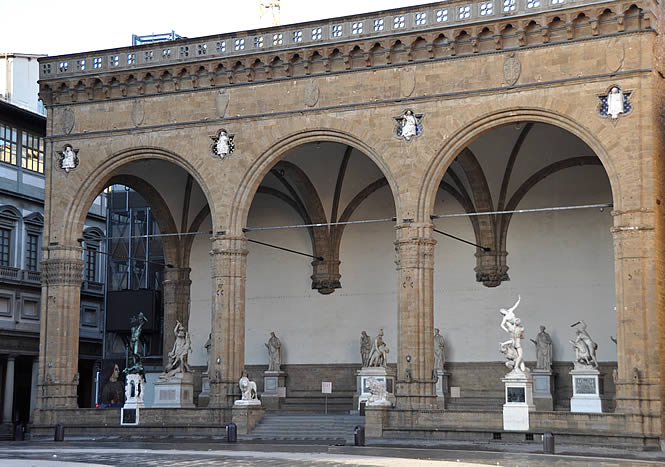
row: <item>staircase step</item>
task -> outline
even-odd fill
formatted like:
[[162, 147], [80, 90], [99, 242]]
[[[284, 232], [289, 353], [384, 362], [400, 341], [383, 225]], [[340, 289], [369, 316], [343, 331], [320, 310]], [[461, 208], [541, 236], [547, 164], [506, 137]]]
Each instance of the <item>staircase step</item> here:
[[270, 414], [266, 414], [263, 419], [245, 439], [266, 440], [341, 440], [349, 441], [353, 439], [355, 426], [364, 425], [364, 417], [349, 415], [318, 415]]

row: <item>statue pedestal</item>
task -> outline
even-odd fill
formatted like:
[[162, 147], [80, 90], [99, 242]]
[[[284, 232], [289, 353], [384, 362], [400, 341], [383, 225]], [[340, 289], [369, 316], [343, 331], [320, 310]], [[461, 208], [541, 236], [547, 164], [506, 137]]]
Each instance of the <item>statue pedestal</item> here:
[[176, 373], [175, 375], [167, 379], [160, 378], [154, 382], [154, 408], [194, 408], [193, 399], [193, 373]]
[[395, 377], [394, 372], [392, 369], [381, 367], [364, 367], [357, 371], [357, 391], [354, 397], [354, 406], [357, 410], [361, 410], [361, 405], [366, 403], [370, 395], [369, 388], [367, 382], [369, 378], [374, 378], [379, 381], [384, 381], [386, 386], [387, 398], [391, 405], [394, 405], [395, 401], [394, 391], [395, 389]]
[[204, 408], [208, 406], [209, 402], [210, 387], [209, 380], [209, 376], [207, 372], [203, 372], [202, 375], [202, 390], [198, 398], [198, 408]]
[[601, 401], [599, 395], [599, 371], [593, 367], [586, 369], [576, 369], [569, 371], [572, 377], [573, 387], [573, 396], [571, 399], [571, 412], [602, 413]]
[[436, 384], [437, 406], [441, 409], [445, 409], [445, 401], [448, 394], [448, 378], [449, 374], [445, 370], [437, 369], [436, 372], [437, 380]]
[[264, 371], [264, 391], [261, 395], [261, 400], [265, 409], [279, 409], [279, 405], [280, 399], [286, 398], [286, 391], [285, 380], [288, 373], [281, 371]]
[[125, 403], [121, 410], [121, 425], [139, 425], [139, 409], [144, 408], [144, 391], [145, 389], [143, 377], [139, 374], [128, 374], [126, 378], [125, 389]]
[[552, 390], [554, 386], [552, 371], [536, 369], [532, 371], [533, 381], [533, 397], [536, 410], [541, 411], [553, 411], [553, 401]]
[[505, 402], [503, 408], [503, 429], [509, 431], [529, 431], [529, 413], [535, 410], [533, 399], [533, 379], [529, 371], [523, 373], [514, 371], [505, 376], [502, 380], [505, 386]]
[[[247, 435], [262, 419], [266, 411], [260, 406], [260, 400], [258, 405], [252, 404], [235, 405], [232, 409], [232, 421], [236, 426], [238, 435]], [[235, 404], [239, 402], [255, 402], [253, 401], [236, 401]]]

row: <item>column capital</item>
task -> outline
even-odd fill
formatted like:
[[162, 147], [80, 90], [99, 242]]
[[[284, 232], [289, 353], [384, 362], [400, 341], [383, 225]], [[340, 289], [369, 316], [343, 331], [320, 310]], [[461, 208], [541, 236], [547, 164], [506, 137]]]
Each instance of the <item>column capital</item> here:
[[47, 286], [80, 286], [82, 282], [83, 267], [84, 263], [82, 259], [60, 258], [48, 259], [41, 262], [42, 271], [41, 274], [42, 282]]
[[243, 235], [232, 236], [228, 235], [224, 235], [212, 237], [213, 247], [210, 253], [213, 255], [237, 256], [241, 255], [246, 257], [248, 253], [247, 244], [247, 237]]
[[396, 226], [397, 236], [395, 243], [396, 257], [395, 261], [398, 270], [414, 268], [434, 269], [434, 248], [437, 242], [432, 237], [434, 225], [430, 223], [404, 223]]

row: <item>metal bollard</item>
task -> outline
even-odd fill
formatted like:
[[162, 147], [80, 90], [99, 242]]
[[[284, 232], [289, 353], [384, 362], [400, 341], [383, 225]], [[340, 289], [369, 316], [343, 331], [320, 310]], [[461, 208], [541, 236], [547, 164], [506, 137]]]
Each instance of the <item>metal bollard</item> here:
[[546, 454], [555, 454], [555, 448], [554, 437], [552, 433], [550, 432], [545, 432], [543, 435], [543, 453]]
[[236, 443], [237, 441], [237, 425], [233, 423], [231, 423], [226, 426], [227, 436], [227, 442], [230, 443]]
[[24, 439], [25, 425], [19, 423], [15, 426], [14, 439], [16, 441], [24, 441]]
[[354, 432], [354, 445], [357, 446], [365, 446], [365, 427], [361, 425], [355, 427]]
[[55, 428], [54, 441], [60, 441], [60, 442], [64, 441], [64, 425], [59, 423], [55, 425]]

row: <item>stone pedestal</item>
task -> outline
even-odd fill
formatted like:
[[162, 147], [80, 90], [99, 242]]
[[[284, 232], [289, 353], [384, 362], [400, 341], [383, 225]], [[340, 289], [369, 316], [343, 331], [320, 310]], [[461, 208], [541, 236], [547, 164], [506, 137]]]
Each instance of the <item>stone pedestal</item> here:
[[125, 403], [121, 410], [121, 425], [139, 425], [139, 409], [144, 408], [145, 406], [144, 401], [145, 383], [143, 377], [138, 374], [128, 374], [126, 378], [125, 387]]
[[573, 385], [573, 396], [571, 399], [571, 412], [602, 413], [601, 401], [599, 395], [599, 370], [592, 368], [587, 369], [575, 369], [570, 371]]
[[193, 373], [178, 373], [167, 379], [159, 379], [154, 382], [154, 408], [194, 408], [193, 399]]
[[437, 397], [436, 402], [439, 409], [445, 409], [446, 398], [448, 395], [448, 378], [449, 374], [445, 370], [437, 369], [436, 372], [437, 379], [436, 386], [436, 395]]
[[[232, 409], [232, 422], [237, 426], [237, 434], [242, 435], [248, 434], [262, 419], [265, 413], [265, 411], [261, 405], [260, 401], [256, 401], [259, 405], [235, 405]], [[235, 404], [239, 402], [255, 402], [253, 401], [236, 401]]]
[[554, 387], [553, 375], [551, 371], [534, 369], [532, 372], [533, 382], [533, 397], [535, 406], [537, 411], [553, 411], [553, 398], [552, 391]]
[[529, 431], [529, 412], [535, 411], [535, 407], [533, 401], [533, 379], [530, 372], [510, 372], [503, 380], [505, 387], [505, 402], [503, 408], [503, 428], [507, 431]]
[[198, 408], [204, 408], [208, 406], [210, 393], [210, 389], [209, 376], [207, 372], [203, 372], [202, 375], [202, 390], [198, 398]]
[[395, 375], [393, 369], [380, 367], [364, 367], [357, 371], [357, 390], [355, 395], [354, 393], [354, 406], [355, 410], [360, 410], [361, 403], [366, 403], [370, 395], [370, 394], [367, 382], [369, 378], [374, 378], [380, 381], [384, 381], [386, 385], [387, 399], [391, 402], [391, 406], [395, 404], [395, 398], [394, 394], [395, 388]]
[[281, 371], [264, 371], [264, 391], [261, 395], [261, 401], [263, 406], [267, 409], [279, 409], [280, 399], [284, 399], [286, 396], [286, 389], [285, 380], [288, 373]]

